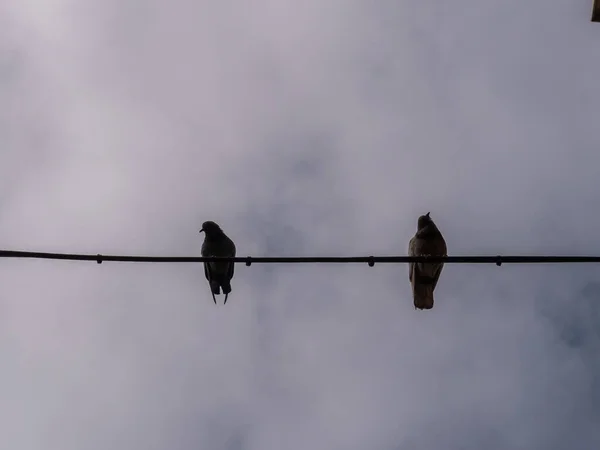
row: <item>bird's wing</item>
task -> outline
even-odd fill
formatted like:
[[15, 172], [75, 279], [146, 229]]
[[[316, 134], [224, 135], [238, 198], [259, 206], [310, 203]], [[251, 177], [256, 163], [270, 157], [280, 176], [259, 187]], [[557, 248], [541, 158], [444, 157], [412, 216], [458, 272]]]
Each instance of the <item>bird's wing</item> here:
[[[233, 261], [229, 263], [227, 274], [228, 279], [230, 280], [233, 278], [234, 274], [235, 263]], [[231, 250], [230, 252], [230, 256], [235, 257], [236, 255], [236, 248], [234, 243], [230, 238], [229, 241]]]
[[[447, 256], [447, 248], [446, 243], [443, 237], [440, 232], [439, 237], [435, 238], [434, 244], [435, 246], [436, 254], [443, 256]], [[435, 289], [444, 265], [443, 263], [440, 263], [435, 272], [433, 279], [433, 288]]]
[[210, 271], [210, 266], [208, 262], [204, 262], [204, 271], [206, 279], [210, 282], [212, 278]]
[[[415, 256], [416, 238], [416, 236], [410, 239], [409, 243], [408, 256]], [[411, 281], [412, 283], [413, 277], [414, 264], [413, 262], [409, 262], [409, 281]]]
[[443, 263], [439, 263], [437, 267], [434, 275], [432, 285], [433, 289], [435, 289], [444, 265]]
[[[203, 263], [204, 267], [204, 271], [206, 279], [210, 282], [212, 278], [210, 271], [210, 264], [209, 262], [205, 262]], [[202, 245], [201, 252], [202, 257], [206, 257], [210, 256], [209, 249], [208, 250], [208, 245], [205, 240]]]

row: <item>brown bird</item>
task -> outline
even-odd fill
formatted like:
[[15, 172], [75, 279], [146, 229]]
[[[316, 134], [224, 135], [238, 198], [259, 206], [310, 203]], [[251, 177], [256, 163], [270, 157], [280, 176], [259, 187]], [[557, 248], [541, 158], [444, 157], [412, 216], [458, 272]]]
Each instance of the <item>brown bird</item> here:
[[[434, 298], [433, 294], [443, 268], [444, 263], [415, 263], [411, 262], [409, 265], [409, 278], [412, 288], [415, 309], [429, 309], [433, 308], [434, 302]], [[441, 233], [433, 221], [430, 217], [430, 212], [418, 218], [417, 231], [414, 237], [410, 240], [408, 252], [409, 256], [447, 256], [447, 248], [446, 243]]]

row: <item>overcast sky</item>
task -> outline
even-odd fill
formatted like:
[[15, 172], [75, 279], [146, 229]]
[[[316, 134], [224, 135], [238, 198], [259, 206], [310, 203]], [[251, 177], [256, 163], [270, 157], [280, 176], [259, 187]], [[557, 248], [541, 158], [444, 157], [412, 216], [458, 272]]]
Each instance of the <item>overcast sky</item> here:
[[[416, 1], [360, 0], [173, 0], [6, 0], [0, 6], [0, 249], [191, 256], [200, 254], [202, 221], [215, 220], [234, 241], [241, 256], [405, 254], [419, 215], [429, 211], [446, 238], [450, 254], [600, 254], [599, 168], [600, 164], [600, 24], [589, 23], [592, 0]], [[600, 267], [591, 265], [446, 265], [436, 291], [436, 308], [427, 312], [413, 310], [407, 265], [238, 265], [227, 306], [213, 304], [201, 264], [96, 263], [0, 259], [0, 432], [3, 448], [14, 450], [397, 450], [600, 449]]]

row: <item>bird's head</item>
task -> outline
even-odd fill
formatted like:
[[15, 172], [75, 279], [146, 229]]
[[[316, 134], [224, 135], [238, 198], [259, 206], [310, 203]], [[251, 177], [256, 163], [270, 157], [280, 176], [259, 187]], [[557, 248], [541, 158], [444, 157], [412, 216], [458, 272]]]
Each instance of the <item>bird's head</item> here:
[[205, 232], [207, 236], [213, 236], [218, 235], [223, 233], [223, 232], [219, 225], [212, 221], [207, 221], [202, 224], [202, 228], [200, 229], [199, 233]]
[[425, 227], [434, 221], [430, 218], [430, 212], [426, 213], [428, 214], [422, 215], [418, 218], [418, 222], [417, 227], [419, 230]]

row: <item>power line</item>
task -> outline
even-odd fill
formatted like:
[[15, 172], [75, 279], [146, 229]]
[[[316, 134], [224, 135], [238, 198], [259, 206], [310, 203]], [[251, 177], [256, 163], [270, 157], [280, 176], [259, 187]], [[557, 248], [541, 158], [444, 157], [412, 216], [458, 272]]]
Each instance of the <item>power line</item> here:
[[504, 256], [500, 255], [492, 256], [368, 256], [333, 257], [314, 256], [300, 257], [174, 257], [114, 255], [53, 253], [4, 250], [0, 250], [0, 258], [20, 258], [61, 260], [94, 261], [99, 264], [103, 262], [135, 262], [158, 263], [192, 263], [218, 261], [228, 261], [236, 263], [245, 263], [248, 267], [252, 264], [271, 263], [365, 263], [372, 267], [375, 263], [439, 262], [450, 263], [483, 264], [492, 263], [498, 265], [515, 263], [519, 264], [530, 263], [600, 263], [600, 256]]

